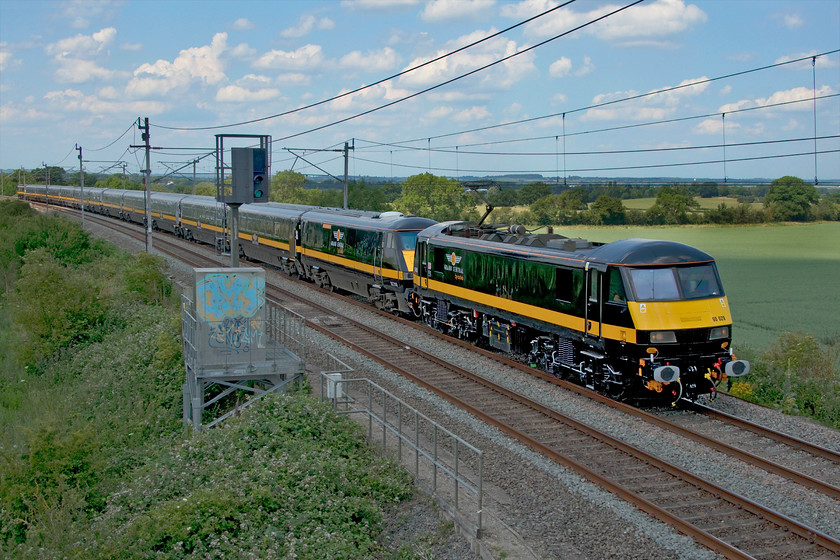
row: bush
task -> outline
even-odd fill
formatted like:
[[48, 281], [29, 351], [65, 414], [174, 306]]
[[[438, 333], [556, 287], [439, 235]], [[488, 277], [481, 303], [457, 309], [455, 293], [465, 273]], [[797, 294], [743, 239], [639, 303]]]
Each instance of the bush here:
[[113, 497], [105, 513], [92, 529], [99, 538], [86, 544], [91, 554], [114, 558], [172, 557], [182, 558], [237, 557], [358, 558], [368, 556], [377, 549], [376, 538], [381, 530], [383, 507], [408, 497], [413, 490], [408, 475], [389, 461], [374, 456], [366, 445], [360, 429], [345, 417], [337, 417], [328, 406], [300, 393], [284, 397], [269, 396], [249, 407], [242, 416], [161, 453], [137, 472]]
[[754, 364], [753, 372], [746, 377], [732, 382], [729, 392], [735, 396], [775, 408], [787, 414], [803, 415], [840, 430], [840, 372], [838, 368], [838, 345], [823, 346], [810, 334], [788, 332], [782, 334]]
[[100, 276], [87, 270], [64, 267], [46, 248], [41, 247], [27, 252], [15, 290], [8, 295], [9, 311], [17, 329], [20, 341], [17, 350], [18, 358], [23, 365], [36, 366], [40, 361], [73, 342], [90, 338], [96, 327], [103, 324], [110, 302], [100, 297]]

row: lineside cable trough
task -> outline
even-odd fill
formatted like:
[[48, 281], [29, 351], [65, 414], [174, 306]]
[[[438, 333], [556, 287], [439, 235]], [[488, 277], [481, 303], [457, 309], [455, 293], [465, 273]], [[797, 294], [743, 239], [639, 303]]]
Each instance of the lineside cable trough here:
[[[265, 272], [258, 268], [195, 268], [195, 285], [182, 298], [182, 329], [186, 377], [183, 389], [183, 421], [197, 431], [212, 426], [239, 412], [266, 394], [284, 392], [289, 384], [303, 377], [305, 365], [302, 359], [285, 346], [290, 341], [303, 339], [304, 319], [278, 307], [265, 305]], [[237, 390], [251, 393], [220, 416], [208, 420], [208, 409]]]

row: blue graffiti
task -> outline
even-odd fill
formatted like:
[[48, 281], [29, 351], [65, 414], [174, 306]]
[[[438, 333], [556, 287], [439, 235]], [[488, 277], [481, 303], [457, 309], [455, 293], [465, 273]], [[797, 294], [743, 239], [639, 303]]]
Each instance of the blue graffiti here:
[[241, 354], [250, 352], [255, 339], [260, 333], [252, 332], [249, 319], [243, 318], [234, 318], [226, 317], [219, 323], [210, 327], [208, 339], [208, 345], [212, 348], [217, 349], [220, 353], [228, 355], [233, 354]]
[[262, 308], [265, 302], [265, 282], [264, 278], [249, 275], [227, 274], [216, 273], [207, 275], [196, 287], [197, 314], [203, 319], [210, 322], [221, 321], [225, 318], [236, 317], [252, 317]]

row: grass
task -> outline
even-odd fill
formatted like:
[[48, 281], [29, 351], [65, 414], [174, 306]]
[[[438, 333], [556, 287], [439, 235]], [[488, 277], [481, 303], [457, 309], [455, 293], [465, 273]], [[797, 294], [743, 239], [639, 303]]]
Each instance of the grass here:
[[812, 334], [823, 343], [830, 344], [840, 340], [840, 243], [840, 222], [803, 224], [781, 224], [743, 227], [556, 227], [554, 231], [569, 236], [580, 236], [596, 241], [607, 242], [629, 237], [638, 237], [679, 241], [706, 251], [716, 259], [727, 296], [733, 311], [735, 347], [764, 350], [783, 333], [800, 331]]

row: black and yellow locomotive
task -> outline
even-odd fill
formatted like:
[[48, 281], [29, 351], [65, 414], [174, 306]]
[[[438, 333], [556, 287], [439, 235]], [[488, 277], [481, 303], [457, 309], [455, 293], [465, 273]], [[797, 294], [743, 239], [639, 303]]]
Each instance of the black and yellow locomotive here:
[[640, 239], [629, 239], [603, 244], [551, 234], [530, 234], [520, 226], [506, 227], [481, 226], [465, 222], [449, 222], [434, 225], [419, 233], [414, 268], [414, 290], [409, 301], [414, 313], [428, 324], [455, 337], [527, 357], [531, 365], [558, 376], [567, 377], [611, 396], [662, 399], [672, 402], [715, 392], [716, 384], [726, 376], [739, 376], [749, 372], [749, 363], [735, 358], [731, 352], [732, 317], [712, 256], [681, 243]]

